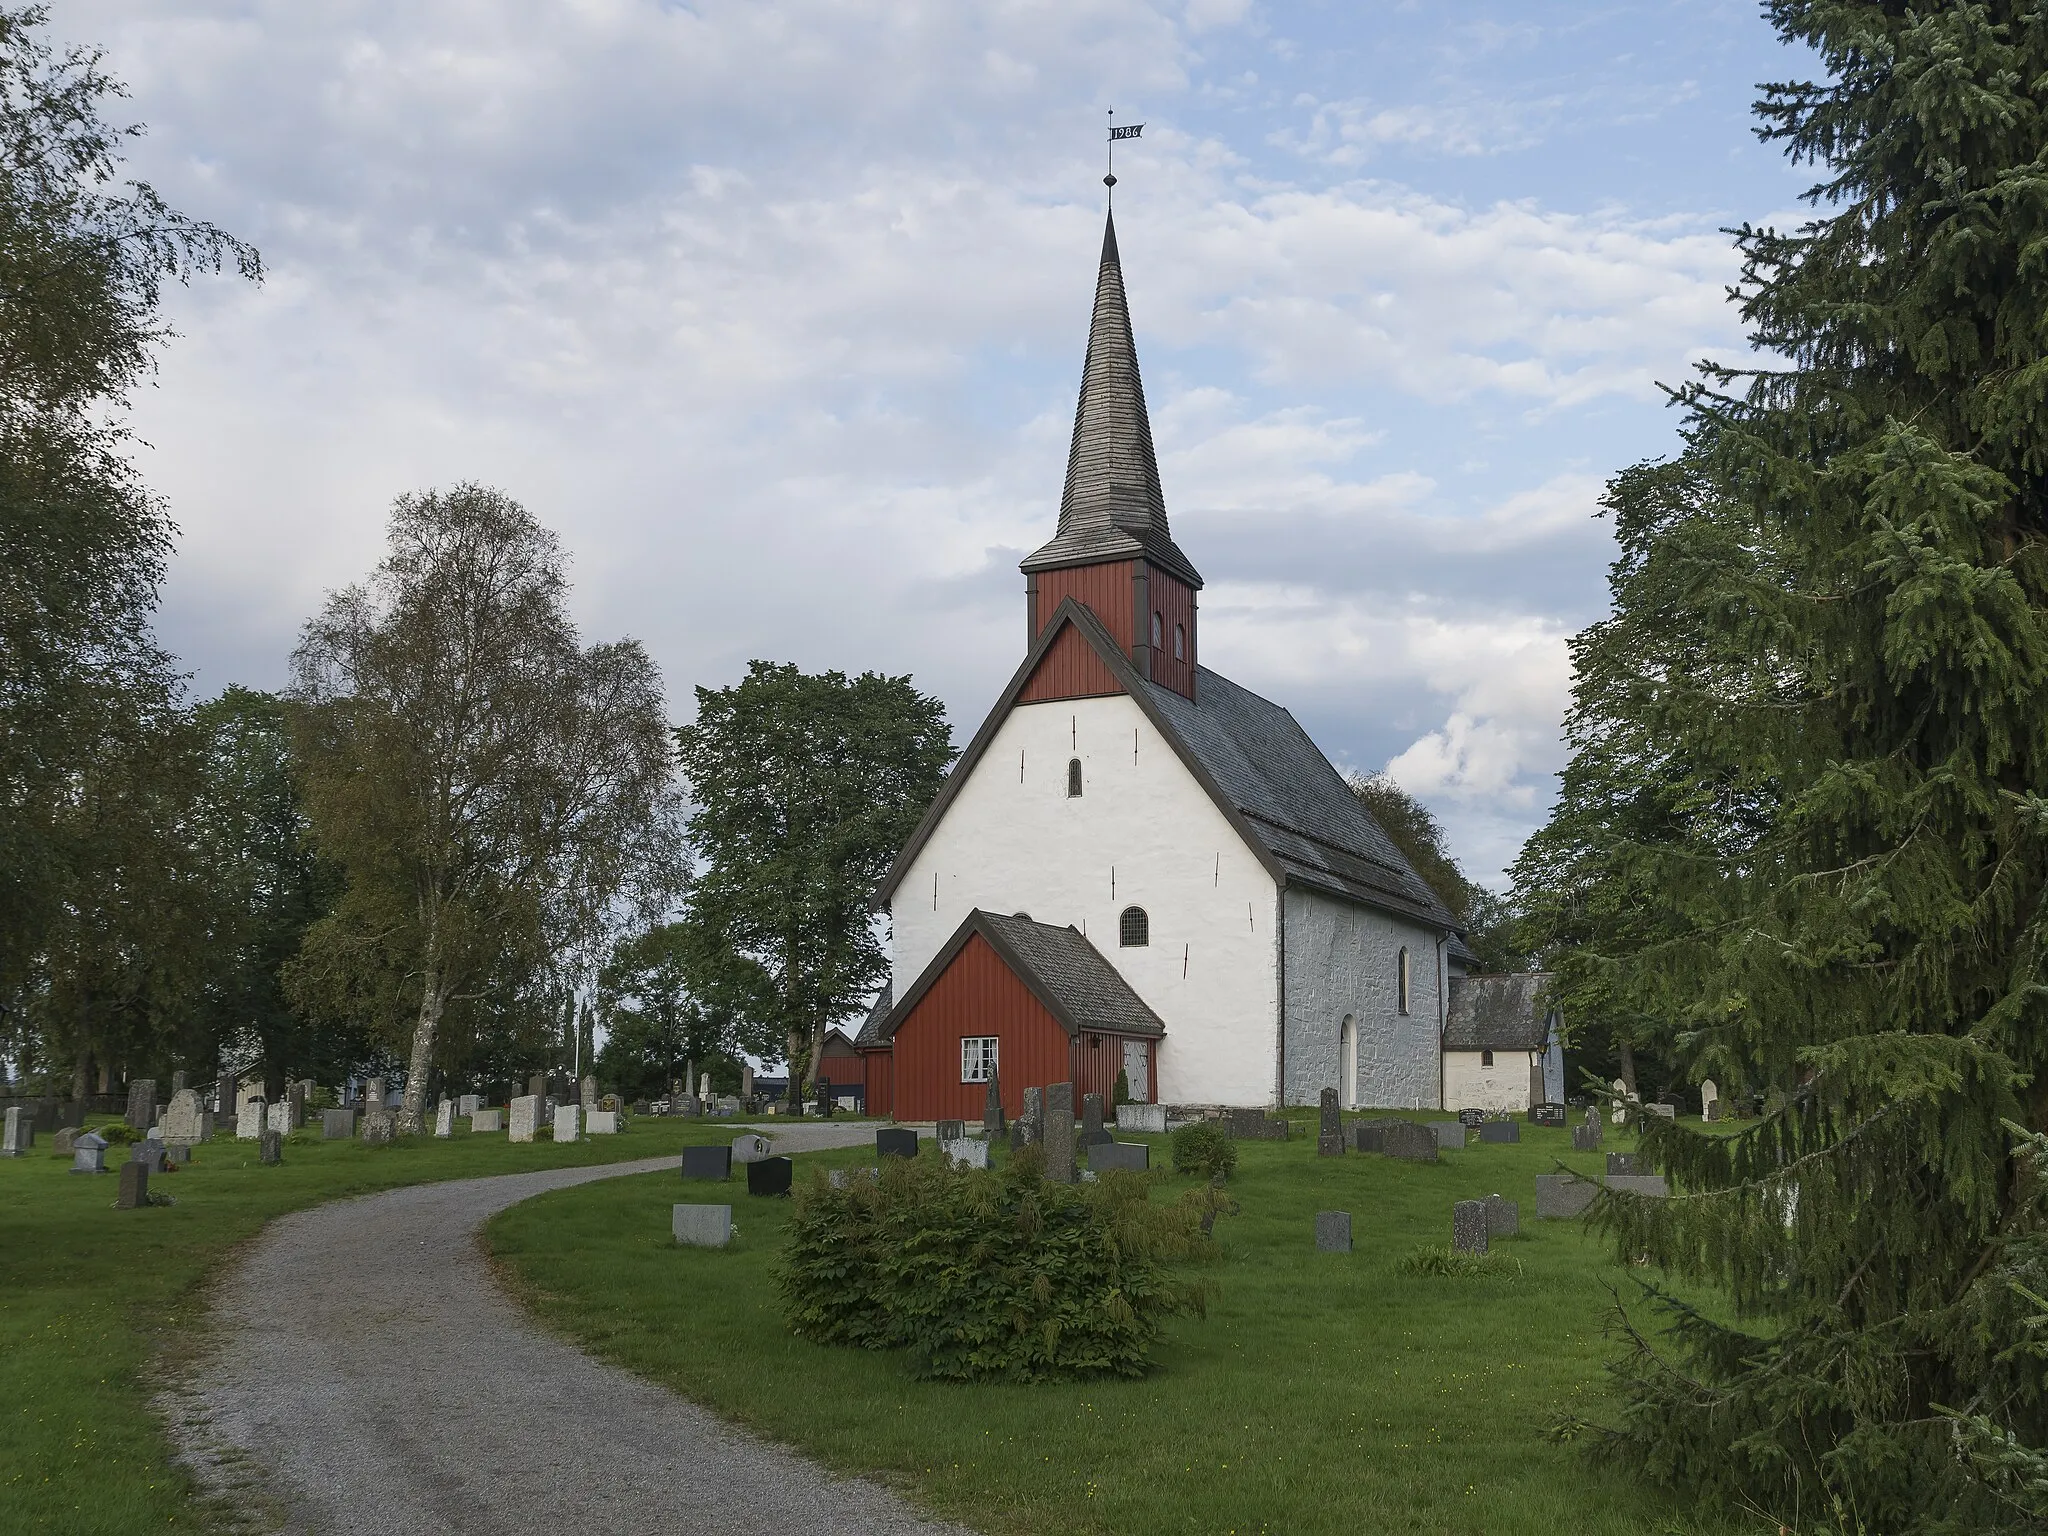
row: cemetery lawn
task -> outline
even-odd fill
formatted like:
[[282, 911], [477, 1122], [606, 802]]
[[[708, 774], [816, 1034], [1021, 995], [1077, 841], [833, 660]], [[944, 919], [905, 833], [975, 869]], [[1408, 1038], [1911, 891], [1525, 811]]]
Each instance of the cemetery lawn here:
[[[0, 1159], [0, 1536], [21, 1532], [106, 1533], [210, 1528], [210, 1512], [198, 1504], [149, 1403], [167, 1358], [174, 1360], [205, 1312], [205, 1281], [271, 1218], [329, 1200], [431, 1181], [634, 1160], [673, 1152], [687, 1141], [731, 1139], [730, 1124], [641, 1119], [621, 1134], [556, 1147], [551, 1141], [513, 1146], [501, 1135], [469, 1136], [460, 1121], [453, 1140], [411, 1139], [383, 1147], [321, 1139], [318, 1125], [287, 1138], [281, 1166], [259, 1167], [255, 1143], [223, 1136], [195, 1149], [191, 1163], [172, 1175], [151, 1177], [150, 1188], [174, 1196], [175, 1206], [116, 1212], [117, 1175], [72, 1176], [71, 1157], [51, 1154], [46, 1137], [25, 1157]], [[110, 1170], [128, 1149], [108, 1148]]]
[[[789, 1204], [661, 1173], [551, 1192], [501, 1212], [485, 1230], [501, 1274], [542, 1321], [591, 1351], [843, 1472], [872, 1475], [932, 1512], [989, 1532], [1388, 1532], [1715, 1536], [1735, 1529], [1593, 1465], [1575, 1448], [1547, 1443], [1540, 1432], [1558, 1410], [1602, 1411], [1610, 1286], [1629, 1299], [1634, 1283], [1576, 1223], [1534, 1222], [1534, 1176], [1558, 1165], [1595, 1174], [1605, 1158], [1571, 1153], [1568, 1132], [1523, 1125], [1520, 1145], [1473, 1145], [1430, 1166], [1359, 1154], [1318, 1160], [1311, 1114], [1288, 1143], [1243, 1142], [1231, 1191], [1242, 1211], [1217, 1223], [1224, 1257], [1206, 1270], [1221, 1290], [1206, 1319], [1174, 1319], [1149, 1378], [1041, 1386], [935, 1384], [909, 1379], [899, 1355], [820, 1346], [792, 1337], [782, 1322], [772, 1270]], [[1450, 1279], [1403, 1276], [1396, 1263], [1420, 1244], [1449, 1245], [1452, 1202], [1495, 1192], [1521, 1202], [1523, 1238], [1495, 1244], [1523, 1264], [1519, 1278]], [[671, 1202], [730, 1199], [740, 1234], [726, 1251], [679, 1248], [669, 1235]], [[1342, 1256], [1313, 1250], [1316, 1210], [1353, 1211], [1355, 1252]], [[796, 1171], [873, 1162], [864, 1151], [800, 1155]], [[1155, 1200], [1193, 1184], [1167, 1172]], [[1171, 1164], [1164, 1137], [1154, 1139], [1154, 1164]]]

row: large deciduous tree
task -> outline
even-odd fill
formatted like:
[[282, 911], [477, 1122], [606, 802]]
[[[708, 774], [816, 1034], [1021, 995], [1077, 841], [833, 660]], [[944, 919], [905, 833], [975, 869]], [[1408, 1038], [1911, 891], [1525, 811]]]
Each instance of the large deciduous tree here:
[[2048, 1390], [2040, 1349], [2048, 1264], [2048, 704], [2048, 10], [2015, 4], [1777, 3], [1768, 8], [1782, 35], [1816, 50], [1826, 80], [1765, 88], [1762, 131], [1822, 168], [1814, 221], [1793, 232], [1744, 228], [1739, 302], [1765, 366], [1710, 371], [1691, 391], [1684, 459], [1622, 475], [1609, 497], [1621, 542], [1612, 619], [1579, 641], [1571, 765], [1558, 813], [1524, 864], [1525, 883], [1572, 993], [1765, 1110], [1726, 1137], [1650, 1121], [1646, 1144], [1679, 1183], [1679, 1198], [1602, 1203], [1619, 1251], [1719, 1289], [1725, 1304], [1700, 1310], [1653, 1290], [1672, 1329], [1640, 1332], [1616, 1367], [1621, 1409], [1596, 1442], [1648, 1476], [1811, 1528], [1881, 1532], [2040, 1531], [2048, 1517]]
[[557, 540], [512, 499], [488, 487], [464, 486], [400, 498], [390, 517], [388, 553], [369, 582], [335, 594], [307, 626], [293, 661], [308, 812], [316, 845], [345, 869], [349, 883], [333, 914], [314, 927], [296, 977], [303, 991], [352, 998], [392, 1023], [402, 1002], [407, 1070], [400, 1127], [419, 1133], [450, 1002], [523, 990], [551, 991], [565, 977], [586, 976], [621, 914], [668, 900], [679, 868], [672, 756], [657, 672], [639, 644], [628, 641], [583, 648], [565, 609], [566, 579]]
[[885, 956], [869, 907], [871, 892], [937, 792], [954, 752], [940, 703], [916, 691], [908, 677], [803, 673], [794, 666], [755, 661], [742, 681], [728, 689], [697, 689], [698, 719], [678, 731], [682, 766], [695, 807], [689, 831], [701, 863], [689, 902], [690, 921], [705, 934], [704, 1002], [731, 1015], [743, 1030], [764, 1028], [779, 1038], [788, 1062], [792, 1105], [816, 1077], [827, 1028], [870, 997], [887, 973]]

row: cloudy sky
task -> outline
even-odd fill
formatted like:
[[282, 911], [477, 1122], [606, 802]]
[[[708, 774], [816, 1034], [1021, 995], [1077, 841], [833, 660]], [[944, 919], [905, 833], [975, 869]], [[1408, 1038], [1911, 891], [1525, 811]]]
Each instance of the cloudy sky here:
[[908, 673], [945, 700], [963, 742], [1023, 651], [1022, 556], [1053, 529], [1100, 237], [1105, 110], [1146, 129], [1119, 157], [1118, 228], [1175, 536], [1205, 574], [1203, 661], [1291, 707], [1340, 767], [1391, 770], [1442, 814], [1469, 869], [1493, 878], [1548, 805], [1569, 678], [1566, 638], [1601, 612], [1609, 544], [1594, 501], [1616, 467], [1670, 450], [1676, 424], [1656, 391], [1703, 355], [1737, 356], [1727, 223], [1787, 217], [1804, 180], [1749, 131], [1754, 82], [1804, 72], [1742, 0], [1653, 3], [1256, 4], [1241, 0], [704, 0], [58, 3], [53, 33], [102, 45], [148, 132], [130, 164], [177, 205], [257, 243], [270, 269], [262, 287], [211, 279], [174, 298], [179, 338], [136, 410], [144, 468], [184, 530], [160, 624], [204, 694], [231, 682], [278, 686], [295, 632], [326, 591], [369, 571], [396, 494], [471, 478], [506, 488], [565, 538], [586, 637], [643, 639], [686, 715], [693, 685], [731, 682], [752, 657]]

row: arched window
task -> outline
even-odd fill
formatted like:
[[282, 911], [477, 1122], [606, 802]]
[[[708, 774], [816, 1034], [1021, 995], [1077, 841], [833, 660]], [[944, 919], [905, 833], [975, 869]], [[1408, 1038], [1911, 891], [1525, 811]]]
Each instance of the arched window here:
[[1082, 797], [1083, 792], [1082, 765], [1078, 757], [1070, 760], [1067, 775], [1067, 797], [1072, 798]]
[[1491, 1050], [1482, 1050], [1481, 1055], [1481, 1066], [1485, 1068], [1490, 1068], [1494, 1066], [1494, 1052]]
[[1409, 950], [1404, 946], [1399, 950], [1397, 968], [1398, 1012], [1403, 1015], [1409, 1014], [1411, 995], [1411, 970]]
[[1174, 656], [1176, 660], [1186, 660], [1186, 632], [1184, 624], [1176, 623], [1174, 633]]
[[1131, 905], [1121, 912], [1119, 928], [1120, 947], [1144, 947], [1149, 945], [1149, 919], [1145, 909]]
[[1151, 642], [1154, 650], [1163, 646], [1163, 615], [1155, 611], [1152, 617], [1151, 632]]

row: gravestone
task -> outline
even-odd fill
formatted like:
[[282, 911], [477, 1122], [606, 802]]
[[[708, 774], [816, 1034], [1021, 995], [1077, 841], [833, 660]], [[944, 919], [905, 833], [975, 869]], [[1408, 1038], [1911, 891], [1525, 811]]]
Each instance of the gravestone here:
[[1469, 1200], [1456, 1202], [1453, 1211], [1452, 1246], [1454, 1251], [1482, 1255], [1488, 1252], [1488, 1224], [1486, 1207], [1483, 1201]]
[[437, 1104], [434, 1135], [443, 1139], [452, 1137], [455, 1107], [453, 1101], [444, 1097]]
[[1344, 1211], [1318, 1211], [1315, 1218], [1315, 1245], [1318, 1252], [1353, 1252], [1351, 1213]]
[[1606, 1163], [1606, 1171], [1609, 1176], [1633, 1176], [1636, 1172], [1636, 1154], [1615, 1152], [1607, 1154]]
[[747, 1167], [748, 1194], [756, 1196], [788, 1196], [791, 1192], [793, 1173], [793, 1160], [786, 1156], [772, 1156], [748, 1162]]
[[161, 1173], [165, 1162], [165, 1149], [163, 1143], [152, 1138], [131, 1144], [128, 1161], [141, 1163], [153, 1173]]
[[509, 1108], [509, 1140], [514, 1143], [529, 1143], [535, 1140], [539, 1128], [543, 1102], [540, 1095], [529, 1094], [512, 1099]]
[[166, 1143], [163, 1147], [163, 1162], [167, 1165], [184, 1165], [190, 1163], [192, 1156], [192, 1146], [185, 1143]]
[[740, 1164], [747, 1164], [773, 1156], [772, 1147], [767, 1137], [754, 1133], [747, 1133], [736, 1138], [731, 1142], [732, 1162]]
[[473, 1117], [482, 1106], [481, 1096], [474, 1093], [460, 1095], [457, 1100], [457, 1115], [464, 1118]]
[[686, 1118], [694, 1118], [699, 1116], [702, 1112], [701, 1102], [693, 1095], [685, 1093], [677, 1101], [677, 1113]]
[[396, 1112], [388, 1109], [371, 1109], [362, 1116], [360, 1138], [367, 1145], [389, 1145], [396, 1141], [398, 1118]]
[[741, 1075], [740, 1098], [745, 1099], [751, 1099], [754, 1095], [754, 1069], [749, 1065], [743, 1065]]
[[146, 1207], [149, 1203], [148, 1190], [149, 1167], [145, 1164], [131, 1161], [121, 1166], [119, 1186], [116, 1204], [116, 1209], [136, 1209]]
[[1721, 1118], [1718, 1084], [1712, 1079], [1705, 1079], [1700, 1086], [1702, 1105], [1702, 1119], [1711, 1123]]
[[1005, 1115], [1002, 1104], [997, 1069], [991, 1068], [985, 1097], [983, 1125], [985, 1136], [991, 1138], [1002, 1136], [1006, 1130]]
[[1104, 1130], [1103, 1103], [1102, 1095], [1098, 1093], [1086, 1093], [1082, 1099], [1082, 1134], [1099, 1133]]
[[322, 1127], [323, 1139], [351, 1139], [355, 1136], [357, 1115], [353, 1108], [330, 1108], [322, 1111]]
[[580, 1083], [579, 1106], [586, 1114], [597, 1107], [598, 1093], [598, 1083], [595, 1075], [585, 1075]]
[[1044, 1102], [1045, 1177], [1049, 1182], [1071, 1184], [1076, 1180], [1075, 1127], [1072, 1082], [1051, 1084], [1047, 1087]]
[[1116, 1128], [1120, 1131], [1156, 1134], [1164, 1134], [1166, 1130], [1166, 1111], [1164, 1105], [1127, 1103], [1116, 1107]]
[[534, 1098], [538, 1101], [546, 1099], [548, 1095], [546, 1075], [537, 1073], [530, 1076], [527, 1086], [527, 1096]]
[[1482, 1123], [1478, 1130], [1480, 1143], [1503, 1144], [1520, 1143], [1520, 1123], [1510, 1120], [1492, 1120]]
[[1676, 1120], [1677, 1108], [1675, 1104], [1669, 1101], [1657, 1101], [1644, 1106], [1647, 1112], [1669, 1120]]
[[988, 1168], [989, 1145], [986, 1139], [960, 1138], [941, 1142], [941, 1150], [953, 1166], [971, 1169], [984, 1169]]
[[382, 1076], [369, 1078], [364, 1089], [364, 1104], [366, 1109], [382, 1109], [387, 1107], [388, 1091], [386, 1080]]
[[262, 1098], [251, 1098], [243, 1102], [238, 1115], [237, 1138], [254, 1140], [267, 1128], [267, 1104]]
[[876, 1154], [878, 1158], [891, 1156], [913, 1158], [917, 1156], [917, 1133], [912, 1129], [900, 1127], [883, 1127], [876, 1130]]
[[681, 1175], [684, 1179], [705, 1180], [724, 1180], [730, 1177], [732, 1150], [729, 1146], [712, 1146], [686, 1147], [682, 1150]]
[[1333, 1087], [1324, 1087], [1320, 1093], [1317, 1155], [1322, 1157], [1341, 1156], [1346, 1151], [1337, 1089]]
[[1483, 1203], [1489, 1240], [1519, 1235], [1520, 1216], [1518, 1203], [1506, 1199], [1497, 1193], [1489, 1195]]
[[1463, 1149], [1466, 1144], [1467, 1128], [1459, 1121], [1436, 1121], [1427, 1123], [1427, 1129], [1435, 1137], [1438, 1149]]
[[558, 1144], [574, 1143], [581, 1138], [581, 1106], [577, 1104], [562, 1104], [554, 1110], [552, 1122], [553, 1138]]
[[307, 1085], [303, 1080], [288, 1084], [286, 1096], [287, 1122], [284, 1128], [287, 1133], [294, 1132], [302, 1128], [305, 1122], [305, 1109]]
[[97, 1174], [106, 1172], [104, 1157], [107, 1142], [96, 1133], [88, 1131], [77, 1136], [72, 1144], [74, 1160], [71, 1173]]
[[585, 1134], [590, 1135], [611, 1135], [619, 1133], [620, 1111], [599, 1109], [590, 1111], [586, 1117]]
[[1423, 1162], [1437, 1162], [1440, 1143], [1437, 1134], [1428, 1126], [1408, 1121], [1397, 1121], [1387, 1124], [1383, 1135], [1381, 1149], [1384, 1155], [1403, 1160]]
[[1547, 1102], [1533, 1105], [1529, 1111], [1529, 1118], [1532, 1123], [1560, 1129], [1568, 1123], [1568, 1111], [1566, 1105]]
[[163, 1119], [163, 1134], [167, 1143], [192, 1144], [210, 1139], [213, 1129], [211, 1113], [205, 1109], [199, 1094], [194, 1090], [186, 1088], [175, 1091]]
[[52, 1140], [52, 1148], [55, 1153], [61, 1155], [70, 1154], [74, 1149], [75, 1143], [82, 1130], [77, 1127], [68, 1126], [57, 1129]]
[[1537, 1220], [1558, 1219], [1574, 1219], [1582, 1215], [1598, 1194], [1599, 1186], [1590, 1180], [1567, 1174], [1537, 1176], [1535, 1216]]
[[1458, 1122], [1469, 1130], [1479, 1128], [1486, 1121], [1486, 1112], [1481, 1109], [1468, 1107], [1458, 1111], [1457, 1116]]
[[264, 1130], [281, 1134], [287, 1133], [290, 1128], [289, 1122], [290, 1108], [288, 1101], [281, 1099], [268, 1104]]
[[701, 1074], [698, 1097], [707, 1102], [713, 1098], [711, 1075], [707, 1072]]
[[727, 1246], [733, 1233], [731, 1205], [700, 1205], [679, 1203], [672, 1206], [672, 1233], [678, 1245], [721, 1248]]
[[139, 1131], [148, 1131], [156, 1122], [156, 1084], [154, 1079], [137, 1079], [130, 1083], [125, 1121], [127, 1125]]
[[1590, 1153], [1598, 1151], [1603, 1141], [1597, 1129], [1583, 1125], [1572, 1127], [1572, 1143], [1574, 1152], [1583, 1153]]
[[1264, 1109], [1248, 1108], [1231, 1108], [1225, 1110], [1221, 1118], [1225, 1129], [1234, 1139], [1249, 1140], [1289, 1140], [1289, 1122], [1284, 1118], [1270, 1115]]
[[1122, 1143], [1112, 1141], [1091, 1146], [1087, 1153], [1087, 1165], [1090, 1171], [1099, 1174], [1115, 1171], [1144, 1172], [1149, 1169], [1150, 1143]]
[[1353, 1149], [1361, 1153], [1383, 1153], [1386, 1133], [1389, 1127], [1402, 1122], [1385, 1119], [1354, 1122], [1350, 1128]]
[[223, 1122], [235, 1115], [237, 1085], [233, 1076], [223, 1075], [214, 1083], [215, 1109], [216, 1119]]
[[1606, 1182], [1608, 1188], [1613, 1191], [1655, 1198], [1669, 1197], [1669, 1188], [1662, 1174], [1633, 1174], [1629, 1175], [1610, 1175]]
[[1043, 1109], [1044, 1089], [1035, 1087], [1026, 1087], [1023, 1092], [1023, 1107], [1019, 1122], [1021, 1133], [1020, 1145], [1043, 1143], [1044, 1114]]
[[276, 1165], [281, 1163], [281, 1153], [283, 1133], [275, 1129], [268, 1129], [258, 1137], [259, 1163], [263, 1165]]
[[0, 1133], [0, 1155], [15, 1157], [25, 1156], [32, 1147], [34, 1139], [34, 1111], [22, 1106], [11, 1106], [5, 1112], [4, 1133]]
[[498, 1133], [505, 1129], [506, 1112], [494, 1108], [488, 1109], [480, 1108], [471, 1117], [471, 1133]]
[[1025, 1123], [1021, 1117], [1010, 1124], [1008, 1135], [1010, 1150], [1014, 1153], [1022, 1150], [1026, 1144]]
[[935, 1123], [935, 1136], [941, 1143], [965, 1139], [965, 1120], [951, 1119], [942, 1119]]
[[1633, 1095], [1628, 1092], [1624, 1079], [1616, 1078], [1611, 1085], [1614, 1098], [1610, 1113], [1611, 1124], [1619, 1126], [1626, 1123], [1629, 1117], [1629, 1107], [1634, 1101]]
[[184, 1070], [174, 1072], [172, 1080], [172, 1093], [174, 1097], [178, 1093], [186, 1090], [188, 1084], [187, 1079], [188, 1075]]

